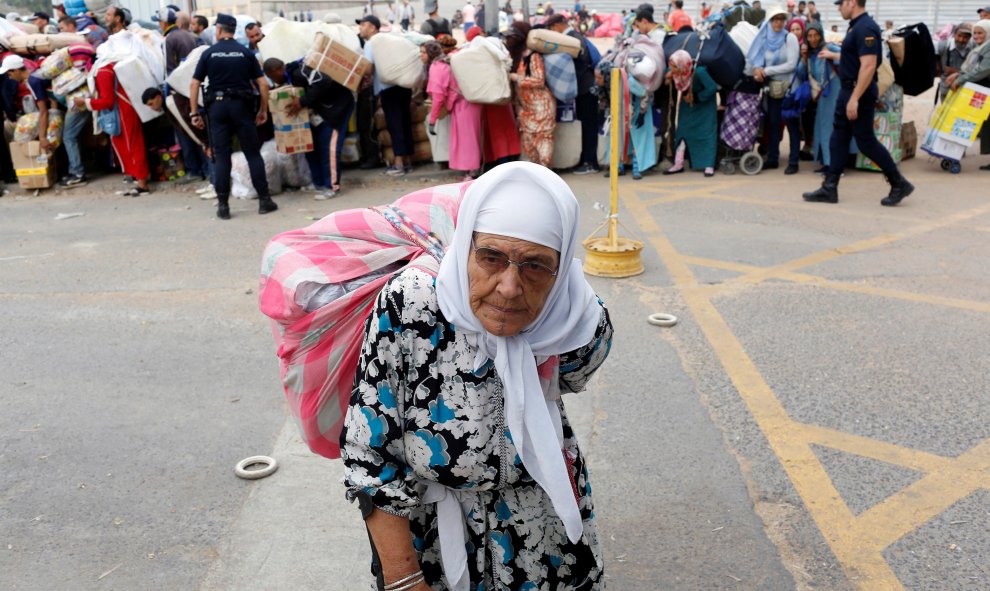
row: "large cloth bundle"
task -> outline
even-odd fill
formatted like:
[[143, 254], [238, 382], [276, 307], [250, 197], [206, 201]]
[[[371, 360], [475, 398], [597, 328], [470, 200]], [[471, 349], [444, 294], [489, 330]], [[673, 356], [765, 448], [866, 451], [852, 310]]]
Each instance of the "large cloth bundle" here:
[[732, 39], [740, 49], [744, 55], [748, 54], [750, 48], [759, 30], [757, 26], [753, 25], [745, 21], [741, 21], [728, 33]]
[[498, 41], [479, 36], [460, 50], [450, 56], [451, 70], [465, 99], [472, 103], [487, 104], [505, 104], [511, 99], [511, 88], [507, 72], [511, 66], [511, 59], [505, 47]]
[[720, 135], [722, 141], [732, 149], [740, 151], [748, 151], [752, 149], [755, 142], [762, 116], [759, 93], [746, 93], [738, 91], [732, 91], [728, 96], [725, 116]]
[[97, 49], [97, 59], [89, 73], [88, 84], [90, 93], [96, 94], [96, 76], [100, 70], [111, 64], [116, 64], [114, 69], [118, 83], [125, 90], [142, 122], [147, 122], [161, 115], [160, 112], [152, 110], [141, 102], [141, 97], [144, 91], [149, 88], [162, 86], [165, 80], [164, 57], [162, 53], [157, 53], [145, 40], [143, 35], [137, 35], [125, 30], [114, 34]]
[[[438, 260], [451, 240], [460, 202], [470, 182], [424, 189], [401, 198], [390, 206], [338, 211], [307, 227], [275, 235], [263, 254], [259, 299], [260, 310], [272, 320], [283, 385], [292, 412], [311, 451], [329, 458], [340, 458], [339, 441], [363, 342], [365, 323], [384, 284], [397, 271], [409, 265], [418, 266], [430, 256]], [[423, 263], [426, 268], [437, 268], [433, 263]]]
[[594, 31], [593, 36], [597, 38], [615, 37], [623, 32], [623, 28], [622, 15], [615, 13], [600, 16], [598, 25]]
[[62, 5], [67, 15], [74, 17], [84, 13], [89, 12], [102, 16], [110, 6], [114, 5], [114, 0], [64, 0]]
[[581, 49], [581, 41], [571, 36], [546, 29], [532, 29], [527, 36], [527, 47], [532, 50], [543, 54], [565, 53], [574, 58], [578, 57]]
[[76, 44], [85, 43], [85, 37], [80, 34], [68, 33], [51, 34], [37, 34], [14, 36], [8, 37], [8, 44], [11, 51], [21, 55], [41, 54], [46, 55], [54, 51]]
[[351, 28], [339, 23], [326, 23], [322, 21], [306, 22], [298, 22], [277, 18], [264, 26], [264, 37], [258, 46], [263, 59], [276, 58], [288, 63], [303, 58], [313, 45], [317, 32], [322, 33], [335, 42], [356, 53], [361, 53], [361, 45], [358, 36]]
[[124, 88], [134, 108], [142, 122], [147, 122], [158, 117], [161, 113], [150, 108], [141, 101], [141, 97], [146, 89], [158, 87], [160, 83], [152, 73], [151, 68], [136, 56], [132, 56], [117, 62], [114, 69], [119, 85]]
[[[210, 47], [205, 45], [193, 49], [181, 63], [168, 76], [166, 81], [170, 88], [179, 94], [188, 98], [193, 74], [202, 54]], [[199, 99], [202, 99], [202, 92]]]
[[423, 71], [419, 47], [401, 35], [388, 33], [380, 33], [371, 38], [372, 54], [374, 58], [374, 68], [381, 81], [386, 84], [391, 84], [411, 89], [416, 88], [422, 79]]
[[48, 80], [53, 80], [63, 73], [71, 68], [73, 64], [68, 48], [64, 48], [56, 51], [43, 60], [35, 75]]
[[742, 76], [745, 65], [745, 55], [732, 39], [721, 24], [717, 23], [707, 33], [693, 32], [667, 36], [664, 41], [663, 48], [665, 55], [672, 55], [676, 50], [684, 49], [694, 58], [697, 65], [705, 67], [715, 82], [723, 88], [732, 88]]
[[891, 61], [896, 83], [904, 88], [905, 95], [917, 96], [925, 92], [934, 85], [936, 65], [936, 58], [933, 41], [926, 25], [922, 23], [911, 25], [899, 28], [893, 35], [904, 40], [903, 56], [900, 62], [896, 59]]
[[576, 72], [573, 59], [569, 54], [563, 53], [556, 53], [543, 55], [545, 67], [545, 83], [557, 100], [566, 102], [575, 99], [578, 93]]
[[87, 77], [86, 73], [81, 70], [75, 68], [71, 68], [58, 75], [52, 82], [52, 93], [58, 96], [65, 97], [86, 84]]

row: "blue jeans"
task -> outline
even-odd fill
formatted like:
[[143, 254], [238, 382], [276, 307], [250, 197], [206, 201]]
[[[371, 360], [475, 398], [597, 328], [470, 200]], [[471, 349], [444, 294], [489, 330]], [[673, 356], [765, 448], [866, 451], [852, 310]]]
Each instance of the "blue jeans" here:
[[64, 120], [63, 141], [67, 154], [69, 162], [69, 174], [76, 176], [81, 177], [85, 174], [80, 151], [79, 140], [90, 118], [90, 112], [86, 111], [68, 111], [65, 116]]
[[313, 185], [318, 189], [330, 189], [330, 168], [329, 161], [331, 137], [333, 130], [329, 122], [323, 122], [318, 126], [312, 127], [313, 143], [313, 150], [304, 154], [309, 165]]
[[769, 143], [767, 147], [767, 154], [766, 163], [778, 163], [782, 129], [782, 124], [786, 122], [790, 145], [789, 164], [798, 164], [800, 149], [800, 119], [793, 119], [793, 126], [789, 120], [785, 122], [782, 115], [783, 98], [779, 99], [768, 98], [767, 124], [769, 128]]
[[176, 128], [175, 133], [176, 138], [180, 146], [186, 175], [193, 177], [209, 177], [209, 162], [201, 146], [180, 129]]

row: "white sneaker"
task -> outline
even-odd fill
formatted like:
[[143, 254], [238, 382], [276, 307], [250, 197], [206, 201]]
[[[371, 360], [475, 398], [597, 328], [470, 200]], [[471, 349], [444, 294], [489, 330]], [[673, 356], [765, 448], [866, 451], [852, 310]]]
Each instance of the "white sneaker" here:
[[203, 200], [211, 200], [217, 198], [217, 194], [215, 190], [211, 187], [209, 191], [199, 195], [199, 198]]
[[312, 184], [310, 184], [301, 188], [300, 187], [300, 191], [307, 193], [315, 193], [319, 194], [324, 190], [319, 188]]
[[198, 194], [202, 194], [212, 192], [214, 192], [214, 188], [213, 185], [208, 183], [202, 187], [201, 187], [195, 191]]
[[314, 197], [315, 200], [321, 200], [319, 201], [327, 200], [331, 199], [336, 196], [336, 192], [330, 189], [322, 193], [316, 194]]

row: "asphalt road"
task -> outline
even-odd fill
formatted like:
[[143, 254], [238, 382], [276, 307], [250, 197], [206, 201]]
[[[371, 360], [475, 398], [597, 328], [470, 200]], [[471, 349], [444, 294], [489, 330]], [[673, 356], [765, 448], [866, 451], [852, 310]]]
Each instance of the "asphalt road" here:
[[[818, 182], [808, 170], [789, 178], [778, 171], [753, 177], [684, 175], [621, 181], [622, 220], [644, 241], [645, 274], [622, 280], [591, 278], [617, 325], [614, 350], [589, 391], [566, 400], [587, 453], [605, 545], [609, 589], [990, 589], [990, 388], [990, 302], [987, 178], [972, 159], [957, 177], [920, 158], [904, 166], [919, 191], [895, 210], [877, 205], [886, 187], [878, 175], [854, 172], [842, 180], [840, 205], [804, 205], [797, 194]], [[374, 176], [326, 203], [298, 194], [280, 197], [280, 212], [258, 217], [251, 202], [234, 202], [231, 222], [214, 220], [212, 205], [181, 189], [135, 199], [116, 196], [113, 178], [75, 192], [33, 196], [16, 193], [0, 198], [0, 401], [0, 589], [365, 589], [368, 584], [366, 539], [355, 509], [342, 499], [339, 464], [311, 456], [296, 437], [282, 397], [269, 327], [257, 309], [256, 290], [260, 253], [268, 237], [337, 209], [379, 204], [443, 177], [422, 175], [388, 184]], [[608, 200], [606, 178], [565, 176], [581, 200], [586, 233], [602, 218], [591, 204]], [[232, 475], [236, 461], [259, 453], [276, 455], [283, 465], [273, 477], [251, 483]], [[680, 317], [675, 328], [652, 328], [644, 317], [660, 310]], [[57, 221], [59, 213], [86, 214]]]

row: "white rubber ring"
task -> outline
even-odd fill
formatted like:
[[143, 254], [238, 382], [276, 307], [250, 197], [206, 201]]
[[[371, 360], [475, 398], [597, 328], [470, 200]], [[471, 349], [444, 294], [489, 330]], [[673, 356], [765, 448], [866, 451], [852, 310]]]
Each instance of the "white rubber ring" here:
[[[274, 473], [278, 468], [278, 464], [276, 460], [267, 456], [253, 456], [241, 460], [235, 467], [235, 474], [242, 479], [252, 480], [266, 477]], [[255, 464], [264, 464], [264, 468], [249, 470], [245, 468]]]
[[671, 327], [677, 324], [678, 320], [677, 317], [671, 314], [663, 313], [655, 313], [648, 316], [648, 323], [655, 326], [666, 327]]

